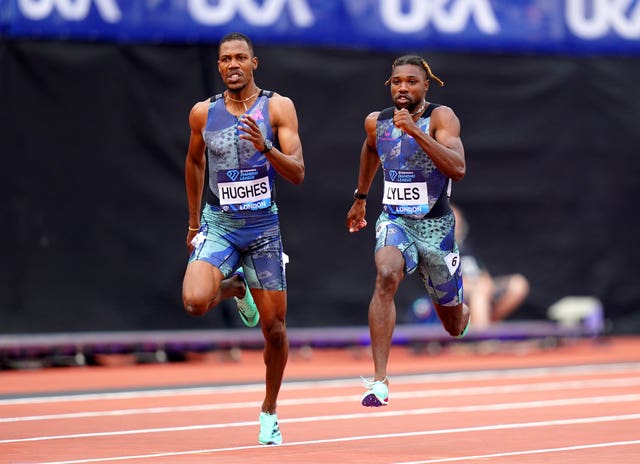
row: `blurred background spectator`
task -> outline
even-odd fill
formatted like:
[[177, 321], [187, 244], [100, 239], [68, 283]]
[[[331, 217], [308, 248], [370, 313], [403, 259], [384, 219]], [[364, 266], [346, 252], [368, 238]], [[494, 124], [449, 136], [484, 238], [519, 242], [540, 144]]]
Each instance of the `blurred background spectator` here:
[[460, 248], [464, 293], [464, 300], [470, 308], [473, 328], [481, 330], [488, 327], [491, 323], [504, 320], [514, 312], [524, 301], [529, 293], [530, 287], [528, 279], [520, 273], [513, 273], [493, 276], [478, 253], [474, 250], [472, 240], [469, 235], [470, 227], [460, 207], [452, 204], [452, 208], [456, 218], [456, 239]]

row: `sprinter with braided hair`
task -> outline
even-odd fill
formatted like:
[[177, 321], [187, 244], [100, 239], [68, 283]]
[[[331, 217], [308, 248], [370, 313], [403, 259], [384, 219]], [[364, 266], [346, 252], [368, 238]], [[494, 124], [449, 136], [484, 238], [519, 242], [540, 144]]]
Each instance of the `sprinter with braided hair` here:
[[459, 252], [454, 233], [455, 219], [449, 204], [451, 182], [462, 180], [466, 171], [465, 154], [460, 135], [460, 122], [451, 108], [428, 102], [426, 96], [431, 79], [443, 86], [443, 81], [434, 75], [426, 61], [417, 55], [404, 55], [393, 61], [391, 77], [387, 81], [394, 106], [369, 114], [365, 120], [366, 137], [361, 150], [358, 182], [353, 204], [347, 215], [346, 225], [350, 232], [357, 232], [366, 226], [366, 202], [373, 179], [379, 167], [383, 167], [384, 181], [382, 211], [377, 219], [375, 255], [377, 274], [374, 292], [369, 307], [369, 324], [375, 372], [373, 381], [365, 381], [366, 391], [362, 399], [363, 406], [384, 406], [388, 401], [387, 365], [396, 318], [394, 298], [402, 279], [417, 270], [433, 302], [440, 320], [449, 334], [460, 337], [466, 333], [470, 323], [469, 308], [464, 304]]

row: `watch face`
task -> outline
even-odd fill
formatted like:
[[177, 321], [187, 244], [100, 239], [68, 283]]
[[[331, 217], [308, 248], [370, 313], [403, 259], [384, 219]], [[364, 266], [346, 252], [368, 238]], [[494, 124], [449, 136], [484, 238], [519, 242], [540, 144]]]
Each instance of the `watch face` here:
[[264, 148], [263, 153], [265, 153], [269, 151], [273, 148], [273, 145], [271, 141], [267, 139], [265, 139], [264, 142]]

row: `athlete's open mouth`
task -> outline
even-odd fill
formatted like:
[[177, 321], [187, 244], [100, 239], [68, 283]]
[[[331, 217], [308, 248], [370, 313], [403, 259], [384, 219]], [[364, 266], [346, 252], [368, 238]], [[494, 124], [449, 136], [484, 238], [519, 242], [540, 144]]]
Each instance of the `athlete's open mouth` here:
[[242, 73], [238, 72], [232, 72], [227, 74], [227, 80], [230, 82], [236, 82], [242, 79]]
[[410, 105], [411, 104], [411, 100], [408, 96], [400, 95], [402, 96], [398, 96], [395, 98], [395, 102], [396, 106], [401, 107], [406, 107]]

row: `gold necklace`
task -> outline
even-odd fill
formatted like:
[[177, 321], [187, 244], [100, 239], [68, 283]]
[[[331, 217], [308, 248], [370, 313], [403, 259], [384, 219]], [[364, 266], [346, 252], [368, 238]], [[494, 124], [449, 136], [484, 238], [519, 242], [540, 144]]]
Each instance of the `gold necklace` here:
[[257, 89], [257, 91], [253, 94], [245, 99], [239, 100], [233, 98], [228, 95], [228, 91], [225, 91], [224, 96], [229, 100], [236, 103], [242, 103], [246, 112], [248, 108], [247, 107], [246, 102], [250, 101], [252, 99], [257, 95], [259, 94], [260, 90], [261, 89]]

